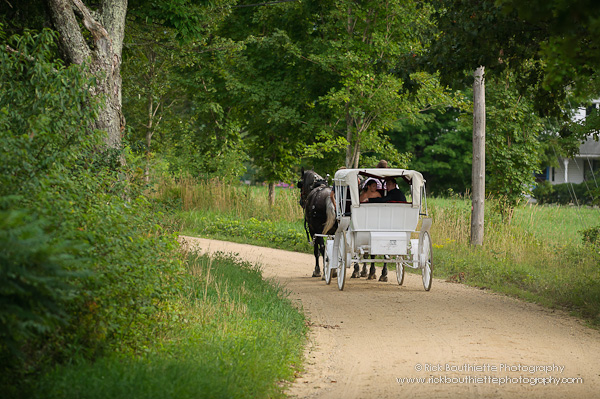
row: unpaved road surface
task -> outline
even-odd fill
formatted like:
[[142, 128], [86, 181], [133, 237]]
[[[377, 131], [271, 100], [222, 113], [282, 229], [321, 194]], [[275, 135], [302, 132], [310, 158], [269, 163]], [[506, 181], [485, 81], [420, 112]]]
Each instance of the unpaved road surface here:
[[[320, 279], [310, 277], [315, 263], [313, 256], [247, 245], [185, 237], [186, 242], [204, 251], [234, 253], [251, 262], [261, 264], [264, 276], [282, 282], [290, 292], [290, 298], [303, 308], [311, 323], [310, 341], [306, 353], [306, 369], [288, 389], [289, 396], [300, 398], [600, 398], [600, 332], [589, 328], [566, 314], [485, 291], [435, 279], [430, 292], [424, 292], [420, 275], [407, 274], [403, 287], [397, 285], [394, 272], [390, 273], [389, 283], [348, 278], [344, 291], [339, 291], [334, 281], [328, 286]], [[545, 370], [534, 367], [549, 366]]]

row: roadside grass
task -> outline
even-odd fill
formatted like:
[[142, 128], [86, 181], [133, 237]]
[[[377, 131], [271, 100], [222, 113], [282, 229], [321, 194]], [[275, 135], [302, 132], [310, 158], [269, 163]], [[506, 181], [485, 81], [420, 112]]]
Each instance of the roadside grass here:
[[38, 398], [126, 398], [130, 399], [173, 398], [268, 398], [285, 397], [283, 390], [286, 381], [290, 381], [301, 367], [303, 348], [306, 338], [306, 324], [303, 316], [287, 297], [287, 292], [275, 283], [263, 280], [259, 267], [236, 259], [233, 255], [219, 254], [213, 257], [191, 253], [186, 258], [187, 272], [183, 293], [165, 307], [162, 316], [170, 327], [164, 335], [155, 337], [154, 343], [141, 356], [108, 356], [93, 363], [78, 361], [58, 368], [44, 377], [38, 389]]
[[286, 221], [262, 220], [252, 217], [245, 219], [241, 219], [234, 214], [198, 209], [200, 210], [181, 212], [179, 216], [180, 230], [183, 234], [200, 237], [208, 237], [221, 240], [255, 245], [306, 253], [312, 253], [312, 247], [309, 243], [301, 221], [292, 222]]
[[559, 245], [564, 245], [568, 243], [580, 244], [581, 240], [581, 230], [593, 227], [600, 224], [600, 209], [596, 208], [559, 205], [557, 206], [542, 206], [533, 204], [524, 206], [518, 208], [512, 221], [513, 225], [529, 232], [538, 240]]
[[163, 202], [171, 204], [179, 210], [170, 224], [183, 234], [262, 246], [306, 253], [313, 253], [303, 226], [303, 213], [299, 203], [299, 190], [276, 188], [275, 203], [272, 207], [268, 204], [266, 187], [254, 186], [235, 186], [224, 184], [219, 180], [199, 181], [189, 178], [184, 178], [177, 181], [166, 181], [157, 187], [154, 195]]
[[473, 248], [469, 246], [470, 201], [462, 199], [432, 199], [430, 209], [434, 219], [433, 229], [435, 276], [503, 293], [547, 306], [565, 309], [595, 325], [600, 327], [600, 252], [598, 248], [583, 243], [580, 231], [598, 224], [600, 220], [600, 210], [591, 208], [527, 206], [517, 208], [510, 224], [504, 223], [498, 215], [486, 209], [485, 239], [482, 248]]
[[265, 220], [295, 222], [303, 218], [302, 210], [299, 204], [299, 190], [275, 187], [275, 203], [272, 207], [268, 203], [267, 188], [258, 186], [237, 186], [224, 183], [217, 179], [205, 181], [197, 181], [191, 178], [182, 178], [178, 180], [164, 181], [155, 188], [154, 196], [165, 201], [178, 204], [182, 211], [199, 210], [210, 210], [220, 214], [223, 213], [234, 216], [242, 220], [253, 218], [263, 221]]
[[[471, 202], [461, 198], [429, 198], [429, 210], [434, 221], [431, 232], [433, 243], [434, 277], [491, 290], [541, 304], [548, 307], [565, 309], [595, 325], [600, 327], [600, 253], [599, 248], [582, 243], [580, 230], [600, 224], [600, 209], [564, 206], [522, 206], [517, 208], [510, 224], [505, 223], [492, 209], [493, 201], [489, 200], [486, 208], [485, 241], [481, 248], [472, 248], [469, 243]], [[238, 208], [227, 208], [222, 201], [214, 201], [220, 206], [209, 205], [205, 208], [191, 206], [180, 214], [181, 230], [188, 234], [310, 253], [313, 249], [307, 244], [302, 222], [301, 208], [297, 204], [297, 190], [282, 190], [274, 207], [285, 206], [285, 218], [278, 219], [280, 212], [268, 210], [266, 189], [228, 187], [229, 193], [234, 198], [251, 191], [254, 198], [265, 197], [262, 203], [255, 202], [242, 211]], [[282, 196], [284, 204], [277, 205]]]

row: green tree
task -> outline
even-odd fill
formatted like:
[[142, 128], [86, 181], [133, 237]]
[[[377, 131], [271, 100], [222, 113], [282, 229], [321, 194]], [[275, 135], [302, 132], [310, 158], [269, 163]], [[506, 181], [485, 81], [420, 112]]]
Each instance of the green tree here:
[[516, 85], [516, 78], [510, 70], [506, 70], [502, 75], [488, 83], [487, 98], [488, 103], [487, 112], [486, 156], [487, 164], [486, 176], [488, 192], [497, 197], [499, 205], [498, 210], [509, 222], [512, 216], [513, 210], [524, 194], [530, 194], [534, 185], [535, 173], [539, 173], [543, 154], [543, 146], [538, 142], [545, 127], [544, 121], [535, 113], [532, 96], [520, 95]]
[[[358, 167], [361, 153], [382, 149], [381, 143], [386, 141], [385, 132], [398, 118], [415, 116], [419, 111], [439, 102], [450, 102], [442, 89], [433, 76], [422, 73], [406, 74], [407, 61], [424, 50], [420, 37], [427, 27], [429, 9], [416, 2], [368, 2], [334, 1], [318, 10], [311, 22], [315, 27], [312, 41], [307, 45], [308, 58], [323, 71], [333, 71], [331, 83], [325, 95], [321, 95], [319, 100], [331, 115], [329, 132], [334, 137], [339, 135], [345, 138], [347, 143], [345, 161], [346, 167]], [[405, 88], [409, 81], [414, 86], [412, 93]]]
[[[228, 22], [217, 34], [239, 45], [226, 54], [217, 54], [222, 66], [221, 78], [234, 104], [233, 110], [247, 131], [248, 149], [254, 163], [271, 183], [289, 178], [294, 164], [311, 162], [331, 171], [342, 165], [359, 166], [361, 154], [367, 153], [366, 163], [381, 157], [392, 160], [399, 167], [407, 161], [390, 143], [385, 131], [401, 115], [412, 115], [437, 103], [451, 102], [434, 76], [421, 73], [401, 74], [401, 61], [410, 58], [420, 49], [419, 34], [420, 25], [426, 23], [426, 10], [417, 10], [416, 3], [394, 2], [358, 4], [346, 1], [330, 2], [288, 3], [262, 7], [244, 7], [235, 10]], [[403, 84], [410, 78], [415, 90], [408, 91]]]
[[450, 190], [458, 193], [463, 192], [471, 186], [472, 140], [472, 123], [465, 112], [455, 108], [426, 110], [413, 120], [406, 119], [400, 120], [395, 124], [394, 131], [390, 132], [394, 145], [401, 151], [412, 154], [408, 167], [420, 171], [427, 181], [428, 192], [442, 196]]
[[[227, 10], [233, 0], [225, 0], [208, 3], [195, 0], [155, 2], [151, 3], [139, 0], [102, 0], [98, 2], [92, 2], [80, 0], [45, 0], [41, 3], [35, 1], [26, 0], [15, 3], [1, 2], [0, 8], [3, 12], [4, 20], [10, 24], [11, 30], [17, 32], [26, 29], [40, 29], [46, 26], [52, 26], [60, 35], [62, 59], [68, 64], [88, 64], [90, 75], [96, 78], [97, 83], [94, 93], [103, 104], [93, 125], [106, 133], [105, 142], [109, 148], [119, 148], [125, 128], [125, 120], [122, 108], [122, 53], [127, 12], [131, 16], [131, 20], [146, 21], [147, 33], [154, 32], [161, 26], [174, 29], [178, 40], [202, 41], [214, 26], [227, 14]], [[157, 101], [154, 94], [153, 105]]]
[[5, 386], [20, 370], [28, 350], [35, 350], [40, 337], [51, 334], [68, 323], [67, 303], [73, 298], [73, 280], [87, 263], [81, 254], [83, 246], [81, 241], [69, 239], [57, 233], [61, 218], [50, 219], [47, 214], [56, 203], [50, 206], [42, 192], [61, 192], [64, 185], [73, 182], [63, 173], [77, 168], [82, 154], [89, 154], [100, 141], [97, 133], [93, 131], [84, 132], [94, 119], [93, 98], [89, 95], [94, 83], [86, 77], [86, 71], [80, 66], [65, 67], [61, 62], [55, 61], [57, 33], [45, 29], [37, 35], [27, 33], [6, 38], [0, 24], [0, 39], [3, 49], [0, 53], [0, 168], [0, 290], [0, 357], [2, 365], [0, 385]]
[[[440, 71], [442, 82], [459, 88], [471, 84], [464, 79], [471, 77], [464, 73], [484, 64], [486, 68], [486, 77], [497, 76], [510, 66], [516, 77], [515, 83], [521, 94], [533, 97], [534, 110], [541, 116], [561, 118], [563, 125], [569, 123], [572, 109], [596, 97], [600, 87], [597, 77], [598, 53], [598, 18], [600, 6], [584, 1], [569, 2], [549, 1], [520, 2], [512, 0], [490, 1], [461, 0], [457, 1], [435, 0], [429, 2], [435, 9], [433, 16], [436, 25], [427, 36], [430, 43], [428, 50], [420, 60], [421, 64], [429, 70]], [[577, 133], [581, 139], [587, 133], [580, 129]], [[590, 126], [587, 131], [598, 128]]]
[[123, 56], [123, 95], [124, 113], [128, 121], [128, 126], [131, 132], [128, 140], [134, 148], [145, 152], [145, 166], [144, 175], [147, 183], [150, 179], [150, 170], [152, 163], [152, 139], [162, 126], [163, 119], [170, 117], [169, 112], [176, 101], [177, 95], [173, 87], [174, 80], [173, 71], [179, 60], [180, 48], [175, 41], [175, 33], [171, 28], [161, 27], [153, 27], [134, 18], [130, 18], [127, 25]]
[[[556, 0], [544, 1], [535, 0], [525, 3], [512, 0], [502, 0], [498, 3], [505, 13], [516, 13], [526, 24], [545, 27], [535, 55], [541, 62], [543, 73], [539, 79], [542, 83], [538, 86], [543, 92], [556, 93], [567, 89], [572, 98], [570, 104], [587, 106], [588, 100], [597, 98], [600, 91], [600, 76], [599, 72], [600, 58], [600, 4], [585, 0], [565, 2]], [[579, 141], [591, 133], [598, 137], [600, 133], [600, 117], [597, 109], [583, 123], [572, 123], [567, 127], [559, 129], [568, 143], [568, 136], [575, 136]]]
[[237, 179], [244, 171], [243, 163], [247, 158], [241, 136], [241, 125], [231, 114], [232, 103], [227, 101], [227, 91], [219, 77], [219, 66], [214, 53], [228, 52], [228, 45], [213, 34], [229, 15], [228, 7], [233, 1], [223, 1], [207, 4], [200, 2], [188, 1], [181, 3], [157, 3], [149, 8], [144, 8], [142, 3], [133, 4], [128, 18], [127, 35], [125, 43], [124, 96], [130, 129], [128, 139], [135, 151], [145, 151], [147, 159], [173, 173], [181, 173], [206, 178], [220, 178], [228, 181]]
[[[0, 390], [10, 397], [27, 396], [28, 377], [57, 362], [75, 357], [93, 358], [108, 350], [133, 351], [146, 344], [143, 331], [161, 325], [157, 313], [177, 279], [178, 266], [175, 238], [162, 231], [156, 213], [149, 211], [148, 201], [140, 195], [134, 179], [124, 180], [119, 175], [130, 171], [119, 165], [116, 158], [111, 162], [99, 148], [105, 132], [93, 129], [98, 97], [92, 95], [95, 81], [84, 67], [73, 64], [66, 66], [57, 58], [57, 33], [47, 30], [34, 34], [27, 32], [6, 38], [0, 29], [0, 161], [0, 324]], [[127, 191], [127, 201], [121, 194]]]
[[598, 65], [600, 65], [600, 39], [598, 33], [600, 29], [600, 4], [586, 0], [578, 0], [566, 2], [555, 0], [544, 1], [536, 0], [524, 3], [511, 0], [500, 0], [497, 5], [505, 14], [514, 13], [526, 24], [537, 27], [545, 27], [538, 39], [535, 56], [542, 60], [544, 73], [542, 85], [545, 90], [556, 90], [568, 86], [570, 90], [582, 95], [584, 99], [590, 95], [597, 96], [599, 88], [598, 75]]
[[[512, 208], [520, 194], [527, 191], [533, 180], [533, 173], [538, 170], [541, 157], [539, 139], [545, 123], [536, 116], [561, 118], [564, 124], [569, 117], [571, 107], [567, 105], [574, 93], [568, 84], [547, 85], [553, 74], [543, 56], [543, 49], [554, 28], [552, 20], [543, 18], [527, 21], [514, 8], [503, 6], [503, 2], [462, 0], [458, 1], [431, 1], [436, 10], [434, 17], [437, 27], [430, 33], [431, 47], [421, 60], [422, 65], [440, 72], [443, 81], [464, 88], [466, 74], [480, 65], [486, 66], [486, 80], [491, 83], [488, 100], [488, 128], [487, 169], [486, 174], [490, 182], [487, 191], [501, 199], [505, 216], [510, 216]], [[557, 129], [557, 131], [570, 134], [568, 129]]]

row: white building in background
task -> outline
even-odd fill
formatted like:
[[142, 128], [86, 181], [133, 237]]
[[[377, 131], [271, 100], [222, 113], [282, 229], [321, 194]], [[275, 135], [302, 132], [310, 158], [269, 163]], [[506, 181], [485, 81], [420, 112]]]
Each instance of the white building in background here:
[[[594, 181], [594, 177], [600, 184], [600, 141], [595, 141], [593, 137], [589, 136], [585, 142], [580, 145], [579, 152], [574, 158], [567, 159], [559, 158], [559, 167], [550, 167], [546, 168], [545, 179], [552, 184], [556, 184], [569, 183], [578, 184], [589, 180]], [[600, 99], [593, 101], [591, 107], [578, 109], [575, 117], [575, 121], [579, 121], [585, 119], [590, 112], [592, 108], [600, 108]]]

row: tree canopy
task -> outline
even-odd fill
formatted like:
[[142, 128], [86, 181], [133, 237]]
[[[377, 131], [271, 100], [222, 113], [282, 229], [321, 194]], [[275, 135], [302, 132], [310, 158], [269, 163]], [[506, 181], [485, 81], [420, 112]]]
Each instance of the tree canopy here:
[[[113, 144], [121, 143], [146, 158], [146, 177], [159, 170], [189, 174], [203, 178], [222, 177], [234, 181], [248, 169], [267, 182], [291, 181], [299, 166], [316, 167], [330, 173], [340, 166], [372, 166], [383, 157], [396, 166], [414, 165], [449, 187], [468, 186], [464, 177], [469, 164], [466, 130], [449, 117], [469, 114], [465, 93], [471, 69], [485, 64], [489, 81], [500, 88], [501, 80], [511, 75], [510, 89], [517, 92], [503, 107], [523, 105], [545, 118], [544, 126], [553, 126], [569, 147], [560, 153], [572, 151], [577, 140], [596, 128], [592, 117], [586, 126], [566, 124], [569, 109], [589, 99], [596, 89], [597, 6], [581, 1], [566, 9], [558, 1], [523, 4], [511, 0], [402, 2], [394, 1], [358, 3], [346, 0], [259, 3], [229, 0], [210, 2], [187, 0], [149, 3], [135, 0], [126, 3], [113, 0], [93, 3], [77, 0], [48, 0], [49, 8], [28, 0], [12, 6], [0, 5], [8, 31], [64, 26], [67, 22], [51, 11], [62, 4], [76, 21], [93, 23], [89, 27], [77, 26], [84, 55], [77, 58], [66, 30], [61, 30], [62, 45], [55, 51], [68, 63], [78, 62], [88, 51], [100, 51], [102, 35], [94, 36], [94, 21], [110, 35], [118, 61], [105, 89], [95, 89], [100, 94], [112, 85], [117, 90], [123, 80], [123, 94], [100, 112], [93, 125], [109, 133]], [[107, 77], [108, 58], [101, 56], [104, 67], [89, 65], [91, 76]], [[119, 123], [109, 129], [103, 119], [107, 108], [119, 111], [109, 118]], [[453, 183], [445, 176], [447, 170], [461, 171]], [[531, 134], [528, 140], [535, 145], [539, 134]], [[123, 19], [121, 31], [114, 10]], [[121, 34], [123, 51], [118, 53]]]

